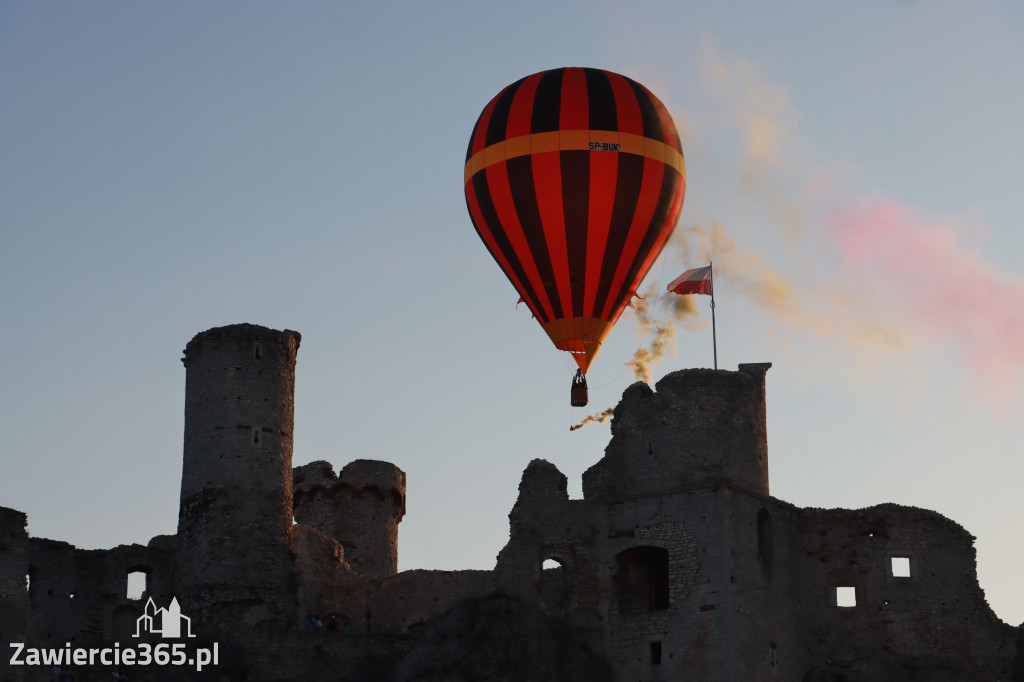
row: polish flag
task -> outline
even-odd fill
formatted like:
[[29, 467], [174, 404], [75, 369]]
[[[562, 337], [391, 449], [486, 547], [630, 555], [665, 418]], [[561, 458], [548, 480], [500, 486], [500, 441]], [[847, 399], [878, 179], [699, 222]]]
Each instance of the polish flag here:
[[701, 294], [712, 295], [711, 280], [711, 265], [707, 266], [688, 270], [673, 281], [667, 286], [667, 290], [681, 295], [688, 294]]

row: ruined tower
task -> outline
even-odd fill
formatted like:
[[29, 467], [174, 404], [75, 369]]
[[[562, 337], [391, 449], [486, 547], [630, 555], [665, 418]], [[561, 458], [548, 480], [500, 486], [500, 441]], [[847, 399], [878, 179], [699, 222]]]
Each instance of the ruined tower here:
[[[654, 388], [639, 382], [626, 390], [611, 423], [612, 438], [602, 459], [583, 474], [584, 500], [569, 500], [564, 476], [550, 463], [535, 459], [524, 473], [519, 497], [510, 515], [510, 541], [498, 556], [496, 576], [500, 589], [539, 603], [569, 631], [580, 646], [602, 653], [617, 680], [687, 678], [713, 680], [769, 679], [778, 671], [771, 657], [780, 646], [792, 659], [795, 643], [786, 635], [796, 630], [794, 612], [782, 607], [793, 576], [773, 568], [782, 550], [773, 526], [782, 526], [789, 508], [773, 504], [768, 496], [765, 378], [771, 363], [741, 364], [737, 371], [693, 369], [666, 374]], [[758, 648], [758, 655], [736, 656], [747, 646]], [[555, 562], [560, 568], [545, 570], [544, 561]], [[800, 679], [783, 673], [780, 679]], [[771, 629], [762, 624], [773, 617]]]
[[293, 615], [294, 599], [291, 593], [292, 462], [295, 365], [301, 334], [290, 330], [278, 331], [252, 324], [239, 324], [200, 332], [187, 344], [183, 360], [186, 370], [186, 392], [183, 469], [178, 531], [178, 593], [184, 611], [205, 625], [246, 626], [269, 624], [283, 627]]
[[738, 373], [719, 370], [692, 370], [668, 375], [658, 382], [657, 395], [646, 384], [638, 383], [628, 389], [616, 410], [612, 426], [613, 438], [602, 461], [583, 474], [584, 497], [594, 500], [628, 499], [725, 483], [761, 495], [769, 494], [765, 390], [765, 376], [772, 363], [740, 364]]
[[405, 513], [406, 474], [392, 463], [373, 460], [356, 460], [346, 465], [336, 477], [330, 462], [317, 461], [295, 469], [295, 518], [298, 523], [308, 525], [343, 544], [347, 563], [358, 573], [383, 576], [397, 573], [398, 527]]

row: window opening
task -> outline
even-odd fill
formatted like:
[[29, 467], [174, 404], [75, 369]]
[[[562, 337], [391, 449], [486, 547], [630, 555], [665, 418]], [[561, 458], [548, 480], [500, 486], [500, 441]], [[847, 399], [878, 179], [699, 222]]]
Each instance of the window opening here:
[[856, 588], [852, 586], [841, 586], [836, 588], [836, 605], [840, 607], [849, 608], [856, 606]]
[[566, 570], [562, 562], [557, 559], [550, 557], [542, 561], [541, 566], [542, 570], [538, 587], [543, 604], [549, 613], [556, 613], [567, 607], [569, 598], [566, 579]]
[[662, 662], [662, 644], [659, 640], [654, 642], [650, 642], [650, 649], [651, 665], [660, 665]]
[[891, 571], [893, 577], [902, 578], [907, 578], [911, 577], [910, 557], [904, 557], [895, 556], [891, 558]]
[[127, 573], [126, 588], [126, 598], [130, 600], [139, 600], [147, 589], [148, 576], [146, 572], [140, 571], [135, 571]]
[[616, 583], [619, 612], [648, 612], [669, 609], [669, 584], [668, 551], [663, 548], [642, 546], [625, 550], [616, 556], [617, 568]]

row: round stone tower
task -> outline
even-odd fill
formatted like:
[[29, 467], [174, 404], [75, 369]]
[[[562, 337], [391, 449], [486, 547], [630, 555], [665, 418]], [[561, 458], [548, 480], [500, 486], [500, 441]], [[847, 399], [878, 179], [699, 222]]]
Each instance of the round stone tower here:
[[363, 574], [385, 576], [397, 573], [398, 527], [405, 513], [406, 474], [392, 463], [373, 460], [355, 460], [345, 466], [336, 478], [329, 462], [319, 461], [295, 469], [295, 518], [297, 522], [310, 526], [343, 544], [346, 562], [356, 571]]
[[186, 389], [183, 469], [178, 527], [177, 590], [183, 613], [205, 625], [287, 626], [295, 606], [291, 592], [292, 462], [295, 365], [301, 338], [297, 331], [278, 331], [248, 323], [210, 329], [195, 336], [185, 347]]

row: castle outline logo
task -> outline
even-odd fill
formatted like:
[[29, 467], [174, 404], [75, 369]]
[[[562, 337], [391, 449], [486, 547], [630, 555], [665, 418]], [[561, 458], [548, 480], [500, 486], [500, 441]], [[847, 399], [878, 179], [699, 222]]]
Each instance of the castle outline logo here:
[[134, 638], [140, 638], [144, 633], [157, 634], [164, 638], [197, 637], [191, 630], [191, 619], [181, 613], [180, 605], [174, 596], [167, 608], [157, 608], [151, 596], [146, 603], [144, 613], [137, 620]]

